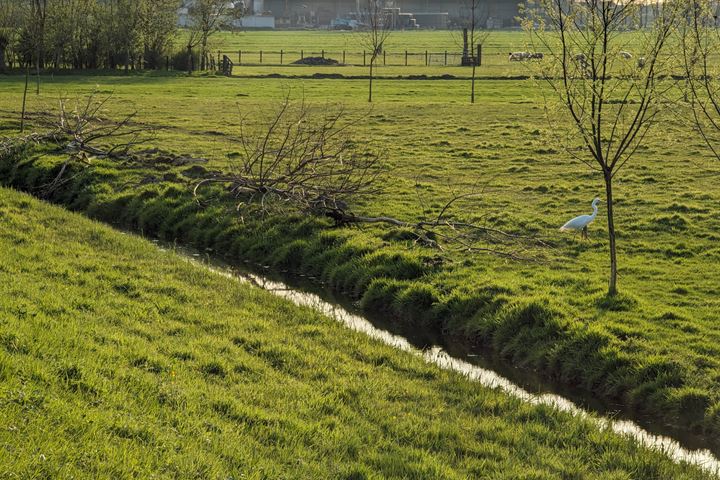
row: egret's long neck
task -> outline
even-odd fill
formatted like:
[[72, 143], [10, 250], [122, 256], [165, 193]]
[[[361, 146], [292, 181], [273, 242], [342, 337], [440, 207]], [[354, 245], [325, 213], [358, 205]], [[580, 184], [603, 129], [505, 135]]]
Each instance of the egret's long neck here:
[[593, 206], [593, 214], [591, 215], [593, 219], [597, 216], [598, 210], [598, 206], [599, 205], [595, 204]]

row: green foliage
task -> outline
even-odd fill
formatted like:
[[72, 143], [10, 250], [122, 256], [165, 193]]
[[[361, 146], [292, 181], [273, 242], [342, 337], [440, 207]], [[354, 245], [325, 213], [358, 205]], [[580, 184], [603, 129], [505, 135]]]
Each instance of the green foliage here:
[[113, 69], [122, 67], [157, 69], [165, 66], [165, 56], [170, 52], [175, 35], [178, 3], [174, 0], [112, 0], [100, 2], [96, 0], [74, 0], [70, 2], [39, 2], [32, 8], [28, 5], [16, 10], [15, 28], [20, 34], [7, 39], [12, 54], [11, 61], [19, 66], [29, 58], [41, 68], [47, 67], [73, 69]]

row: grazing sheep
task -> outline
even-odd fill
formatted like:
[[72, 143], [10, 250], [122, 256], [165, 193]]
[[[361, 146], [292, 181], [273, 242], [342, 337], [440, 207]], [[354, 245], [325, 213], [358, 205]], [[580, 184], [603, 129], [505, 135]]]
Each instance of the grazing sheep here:
[[509, 55], [509, 61], [514, 62], [512, 61], [519, 62], [529, 59], [532, 55], [528, 52], [511, 52]]
[[624, 51], [620, 51], [619, 54], [623, 59], [628, 60], [629, 60], [633, 58], [633, 56], [630, 52]]
[[637, 61], [637, 67], [640, 69], [644, 68], [646, 64], [646, 58], [644, 57], [639, 57]]
[[511, 52], [509, 55], [509, 61], [514, 62], [512, 61], [519, 62], [532, 59], [542, 60], [544, 57], [544, 53], [518, 52]]

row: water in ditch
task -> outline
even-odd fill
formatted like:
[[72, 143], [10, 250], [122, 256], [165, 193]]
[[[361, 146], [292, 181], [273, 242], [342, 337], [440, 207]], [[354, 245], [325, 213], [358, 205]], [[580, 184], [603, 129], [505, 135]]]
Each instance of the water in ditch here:
[[[306, 277], [279, 276], [267, 273], [262, 276], [245, 269], [230, 266], [221, 261], [185, 248], [165, 245], [158, 241], [153, 241], [163, 250], [171, 249], [192, 261], [221, 275], [254, 285], [298, 305], [312, 308], [342, 323], [346, 326], [396, 348], [419, 356], [441, 368], [458, 372], [488, 388], [498, 388], [508, 394], [533, 404], [551, 406], [561, 411], [594, 419], [600, 426], [609, 428], [617, 433], [631, 437], [641, 444], [663, 452], [675, 460], [695, 464], [720, 477], [720, 446], [717, 439], [708, 438], [682, 429], [660, 425], [636, 412], [594, 397], [590, 393], [546, 381], [539, 374], [515, 368], [496, 358], [489, 352], [480, 352], [445, 340], [435, 332], [396, 322], [389, 322], [377, 316], [364, 316], [353, 305], [336, 298], [326, 289]], [[268, 267], [256, 266], [260, 269]]]

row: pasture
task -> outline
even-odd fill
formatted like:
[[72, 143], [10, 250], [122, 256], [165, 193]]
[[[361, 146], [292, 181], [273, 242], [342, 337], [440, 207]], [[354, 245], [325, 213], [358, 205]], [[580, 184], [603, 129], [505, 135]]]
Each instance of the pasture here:
[[[286, 64], [298, 59], [301, 50], [305, 56], [320, 56], [324, 51], [326, 56], [341, 61], [343, 51], [347, 52], [345, 71], [356, 71], [355, 67], [362, 65], [362, 50], [368, 50], [364, 34], [360, 32], [328, 31], [314, 30], [288, 33], [275, 31], [253, 32], [221, 32], [212, 38], [211, 52], [220, 51], [236, 61], [237, 53], [243, 51], [253, 53], [246, 53], [243, 63], [254, 65], [259, 65], [259, 51], [264, 51], [264, 62], [271, 64], [279, 64], [279, 53], [281, 49], [285, 54]], [[450, 30], [436, 31], [407, 31], [391, 33], [384, 45], [389, 64], [397, 66], [404, 65], [404, 54], [406, 50], [410, 56], [408, 63], [410, 67], [425, 67], [425, 51], [433, 55], [429, 60], [429, 66], [436, 67], [445, 66], [444, 52], [448, 52], [448, 66], [460, 65], [458, 55], [462, 54], [462, 41], [461, 32]], [[483, 43], [484, 58], [486, 65], [496, 67], [507, 67], [508, 53], [512, 51], [525, 50], [527, 46], [527, 36], [522, 32], [498, 31], [489, 35]], [[182, 45], [184, 39], [182, 31], [178, 36], [177, 44]], [[468, 69], [454, 68], [450, 70], [459, 73]], [[499, 68], [493, 68], [492, 72], [497, 73], [503, 71]], [[380, 57], [379, 66], [383, 63]]]
[[[335, 228], [327, 223], [277, 219], [239, 222], [222, 207], [198, 212], [189, 193], [194, 181], [176, 167], [163, 182], [124, 192], [120, 186], [156, 172], [151, 165], [138, 172], [104, 159], [52, 200], [95, 217], [170, 240], [183, 241], [233, 260], [249, 259], [278, 268], [320, 277], [330, 289], [398, 320], [437, 328], [470, 345], [489, 347], [510, 363], [635, 407], [663, 421], [712, 436], [720, 432], [720, 243], [718, 164], [708, 158], [704, 143], [669, 110], [647, 138], [646, 145], [620, 175], [616, 185], [621, 297], [609, 303], [605, 298], [608, 259], [603, 211], [590, 229], [590, 241], [582, 242], [557, 231], [570, 217], [589, 212], [591, 199], [602, 194], [602, 177], [575, 160], [557, 144], [546, 118], [542, 87], [531, 80], [496, 79], [528, 68], [510, 64], [479, 70], [476, 105], [468, 104], [468, 81], [393, 79], [395, 75], [434, 74], [468, 75], [462, 67], [379, 67], [373, 107], [367, 107], [365, 79], [291, 78], [331, 72], [364, 74], [361, 67], [239, 66], [233, 77], [157, 73], [43, 76], [41, 96], [28, 96], [32, 127], [47, 119], [59, 98], [89, 94], [113, 95], [106, 108], [109, 118], [137, 110], [137, 121], [158, 129], [152, 146], [171, 152], [209, 159], [207, 170], [228, 168], [228, 155], [239, 150], [237, 136], [243, 115], [271, 114], [284, 94], [317, 105], [341, 103], [358, 122], [352, 136], [371, 140], [384, 151], [384, 191], [353, 206], [364, 215], [391, 215], [412, 220], [439, 209], [452, 191], [483, 185], [483, 194], [461, 216], [515, 233], [537, 235], [549, 243], [540, 261], [527, 262], [474, 253], [439, 259], [437, 251], [415, 245], [383, 227]], [[42, 151], [32, 152], [17, 165], [0, 164], [4, 182], [29, 191], [53, 177], [62, 154]], [[11, 135], [17, 130], [23, 82], [22, 77], [0, 77], [0, 134]], [[215, 48], [282, 48], [280, 34], [260, 32], [220, 36]], [[299, 32], [292, 44], [337, 49], [349, 44], [348, 33]], [[412, 32], [389, 37], [399, 45], [452, 47], [448, 32]], [[490, 37], [500, 48], [523, 49], [517, 33], [507, 32]], [[326, 334], [323, 340], [343, 341], [344, 333]], [[137, 267], [133, 274], [148, 275], [149, 268]], [[211, 291], [219, 281], [204, 279]], [[441, 470], [418, 470], [443, 477]], [[674, 473], [654, 478], [683, 478]], [[164, 373], [170, 361], [158, 361]], [[620, 473], [598, 478], [626, 478]], [[568, 468], [591, 468], [582, 462]], [[271, 72], [282, 78], [264, 78]], [[320, 328], [337, 329], [324, 322]], [[275, 330], [266, 324], [259, 331]]]
[[[245, 76], [268, 74], [297, 75], [307, 75], [313, 73], [353, 76], [366, 75], [370, 49], [362, 32], [329, 31], [315, 30], [290, 32], [272, 31], [249, 32], [245, 31], [221, 32], [211, 38], [209, 49], [212, 55], [227, 55], [236, 65], [234, 74]], [[462, 51], [462, 36], [459, 30], [421, 30], [396, 32], [390, 34], [384, 44], [385, 55], [379, 55], [377, 62], [377, 75], [390, 77], [415, 75], [468, 77], [471, 69], [460, 66]], [[477, 76], [489, 78], [522, 77], [537, 75], [537, 70], [530, 67], [527, 62], [509, 62], [510, 52], [530, 51], [551, 54], [538, 36], [530, 37], [525, 31], [480, 31], [477, 38], [482, 45], [482, 64], [477, 70]], [[623, 34], [622, 49], [633, 53], [632, 63], [645, 54], [643, 50], [643, 35], [636, 33]], [[339, 66], [317, 66], [312, 69], [292, 63], [303, 57], [322, 56], [341, 62]], [[183, 45], [186, 33], [180, 31], [176, 40], [177, 47]], [[475, 45], [471, 52], [477, 52]]]

